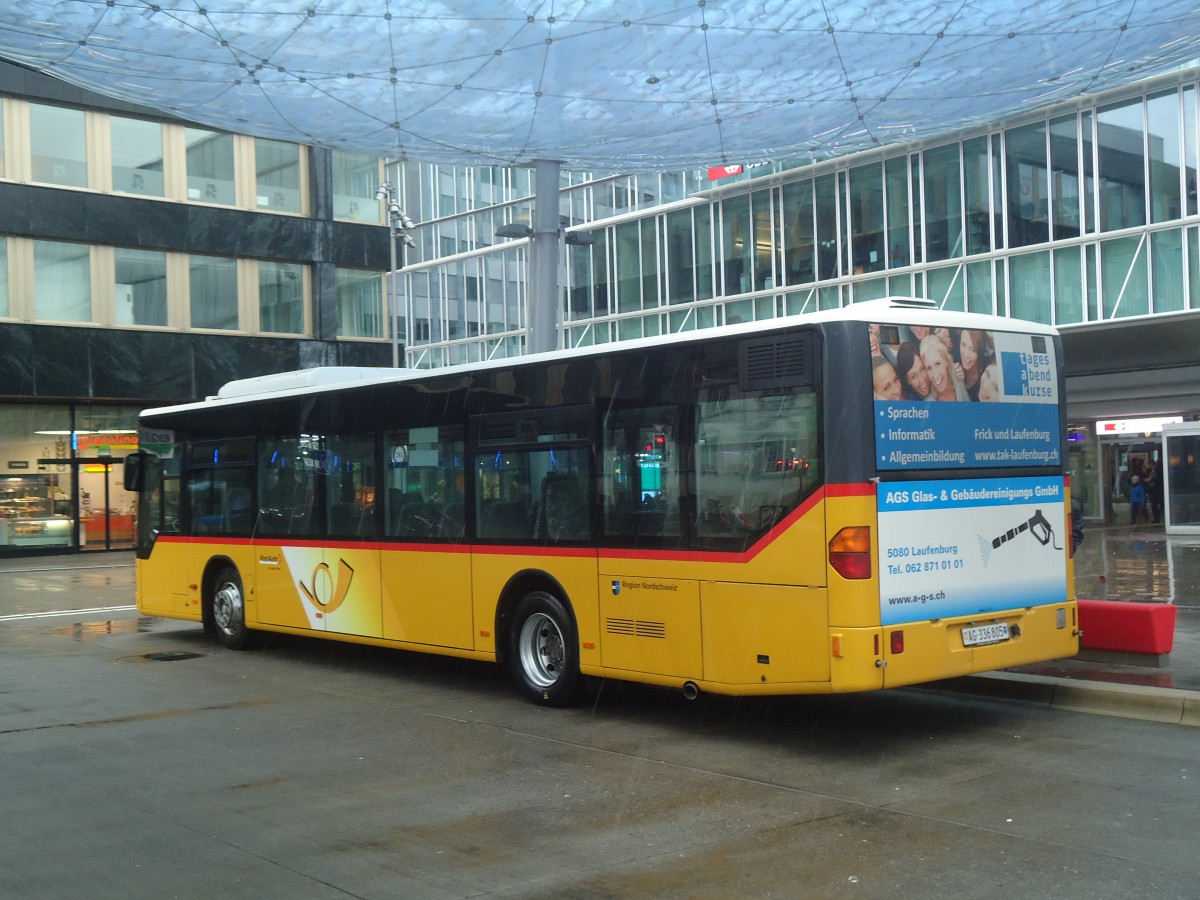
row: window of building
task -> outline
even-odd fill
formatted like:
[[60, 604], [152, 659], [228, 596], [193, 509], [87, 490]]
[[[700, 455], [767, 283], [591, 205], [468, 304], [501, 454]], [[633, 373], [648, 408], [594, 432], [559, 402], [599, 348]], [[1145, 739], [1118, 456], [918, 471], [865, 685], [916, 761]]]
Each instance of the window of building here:
[[693, 254], [695, 245], [692, 223], [692, 210], [684, 209], [666, 215], [666, 239], [668, 302], [672, 304], [692, 301], [695, 297], [694, 283], [695, 265]]
[[1049, 324], [1051, 319], [1051, 306], [1049, 300], [1051, 295], [1050, 254], [1047, 250], [1012, 257], [1009, 262], [1011, 308], [1008, 314], [1016, 318]]
[[1052, 207], [1053, 236], [1057, 241], [1081, 235], [1081, 202], [1086, 201], [1086, 194], [1082, 191], [1078, 159], [1077, 121], [1074, 115], [1050, 120], [1050, 168]]
[[780, 213], [781, 195], [778, 188], [756, 192], [752, 197], [755, 237], [755, 284], [757, 290], [772, 289], [780, 285], [782, 265], [782, 226]]
[[642, 309], [652, 309], [660, 305], [659, 261], [660, 255], [658, 246], [657, 233], [658, 216], [652, 216], [642, 220], [640, 225], [642, 258], [641, 263], [643, 287], [642, 292]]
[[168, 322], [166, 256], [164, 252], [123, 248], [116, 248], [114, 252], [115, 274], [115, 323], [125, 325], [166, 326]]
[[233, 135], [188, 127], [185, 131], [187, 194], [189, 200], [207, 203], [232, 205], [236, 202]]
[[0, 97], [0, 177], [5, 177], [7, 173], [5, 163], [5, 137], [4, 114], [5, 104], [4, 100]]
[[784, 262], [785, 282], [789, 285], [805, 284], [813, 281], [815, 277], [815, 247], [813, 213], [813, 190], [811, 180], [805, 179], [784, 185], [782, 192], [784, 231]]
[[346, 218], [350, 221], [380, 223], [379, 201], [375, 193], [380, 189], [379, 158], [362, 154], [350, 154], [342, 150], [334, 150], [331, 155], [334, 166], [334, 218]]
[[618, 309], [623, 312], [639, 310], [641, 306], [641, 264], [640, 233], [637, 221], [620, 223], [615, 230], [616, 235], [615, 258], [617, 274]]
[[1151, 248], [1153, 287], [1153, 312], [1158, 313], [1180, 311], [1186, 308], [1185, 288], [1186, 280], [1184, 268], [1183, 245], [1183, 232], [1177, 229], [1152, 232], [1150, 236]]
[[1193, 216], [1197, 214], [1198, 206], [1198, 189], [1197, 176], [1200, 163], [1198, 159], [1197, 138], [1197, 90], [1191, 85], [1184, 87], [1182, 92], [1184, 129], [1183, 136], [1183, 151], [1185, 216]]
[[839, 277], [840, 272], [838, 261], [838, 242], [837, 225], [838, 219], [837, 186], [835, 174], [819, 176], [815, 181], [814, 202], [816, 216], [817, 254], [817, 278], [822, 280]]
[[194, 255], [189, 258], [189, 275], [191, 322], [192, 328], [228, 330], [236, 330], [240, 327], [238, 311], [238, 297], [236, 271], [236, 262], [232, 259]]
[[90, 248], [85, 245], [47, 241], [34, 241], [35, 315], [39, 321], [92, 322], [90, 271]]
[[1068, 324], [1084, 321], [1084, 300], [1081, 247], [1076, 245], [1055, 249], [1053, 254], [1055, 324]]
[[750, 195], [740, 195], [721, 200], [722, 246], [724, 282], [724, 295], [732, 295], [753, 290], [753, 224], [750, 213]]
[[849, 174], [849, 202], [852, 254], [852, 270], [856, 275], [883, 270], [886, 261], [885, 238], [883, 170], [879, 163], [852, 169]]
[[1097, 111], [1098, 162], [1100, 189], [1100, 231], [1109, 231], [1145, 225], [1146, 188], [1144, 170], [1143, 131], [1143, 100], [1139, 99], [1103, 108]]
[[6, 317], [10, 315], [8, 267], [8, 241], [6, 237], [0, 236], [0, 317]]
[[966, 264], [964, 276], [966, 280], [968, 311], [990, 315], [995, 313], [993, 285], [993, 264], [990, 260]]
[[911, 260], [910, 247], [910, 214], [909, 189], [910, 181], [907, 162], [907, 157], [903, 157], [887, 160], [885, 164], [885, 171], [887, 198], [887, 208], [888, 268], [896, 268], [907, 266]]
[[927, 150], [924, 155], [924, 204], [927, 258], [929, 262], [962, 257], [963, 253], [959, 144]]
[[301, 148], [297, 144], [260, 138], [255, 140], [256, 196], [256, 206], [260, 209], [298, 213], [303, 211], [303, 202], [301, 188]]
[[1150, 221], [1156, 223], [1180, 218], [1182, 213], [1181, 166], [1183, 149], [1180, 134], [1179, 95], [1176, 90], [1148, 97], [1146, 108], [1149, 156], [1149, 181]]
[[992, 158], [987, 137], [983, 136], [963, 142], [964, 177], [967, 255], [989, 252], [993, 247], [992, 226], [994, 221], [991, 203]]
[[1145, 243], [1141, 236], [1131, 236], [1105, 241], [1100, 244], [1103, 286], [1102, 311], [1103, 319], [1141, 315], [1149, 313], [1149, 305]]
[[1009, 246], [1015, 248], [1043, 243], [1049, 240], [1049, 207], [1050, 201], [1048, 180], [1046, 123], [1038, 123], [1008, 130], [1005, 135], [1008, 199], [1008, 228]]
[[260, 331], [287, 334], [302, 334], [304, 330], [305, 291], [302, 265], [262, 261], [258, 263]]
[[335, 271], [338, 317], [338, 337], [384, 338], [384, 324], [382, 279], [379, 273], [340, 268]]
[[88, 184], [85, 113], [80, 110], [30, 103], [29, 108], [32, 179], [38, 182], [85, 188]]
[[150, 121], [112, 116], [110, 120], [113, 191], [161, 197], [164, 193], [163, 132], [161, 123]]

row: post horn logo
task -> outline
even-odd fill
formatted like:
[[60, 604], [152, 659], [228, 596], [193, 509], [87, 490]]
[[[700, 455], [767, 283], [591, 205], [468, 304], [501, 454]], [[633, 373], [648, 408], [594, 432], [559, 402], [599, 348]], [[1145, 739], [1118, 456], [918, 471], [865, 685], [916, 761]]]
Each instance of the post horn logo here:
[[310, 587], [302, 581], [298, 581], [299, 588], [308, 601], [322, 614], [329, 614], [339, 608], [347, 597], [354, 572], [353, 568], [343, 559], [339, 559], [337, 577], [335, 582], [329, 565], [324, 562], [318, 563], [313, 570]]

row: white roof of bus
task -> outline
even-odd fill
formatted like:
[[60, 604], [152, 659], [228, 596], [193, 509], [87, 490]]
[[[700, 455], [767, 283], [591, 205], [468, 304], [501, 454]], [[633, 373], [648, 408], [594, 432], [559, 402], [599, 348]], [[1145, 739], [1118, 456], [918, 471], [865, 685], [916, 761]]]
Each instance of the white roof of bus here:
[[[238, 405], [268, 398], [277, 399], [382, 383], [396, 383], [432, 377], [442, 377], [486, 371], [534, 362], [550, 362], [641, 348], [666, 346], [695, 340], [707, 334], [702, 330], [610, 343], [431, 369], [402, 369], [367, 367], [319, 367], [231, 381], [222, 386], [216, 396], [190, 403], [144, 410], [142, 414], [149, 416]], [[928, 325], [932, 315], [938, 327], [963, 328], [1053, 335], [1056, 329], [1043, 324], [989, 315], [939, 310], [932, 301], [890, 296], [834, 309], [721, 327], [717, 333], [722, 337], [753, 334], [807, 322], [858, 321], [905, 325]]]

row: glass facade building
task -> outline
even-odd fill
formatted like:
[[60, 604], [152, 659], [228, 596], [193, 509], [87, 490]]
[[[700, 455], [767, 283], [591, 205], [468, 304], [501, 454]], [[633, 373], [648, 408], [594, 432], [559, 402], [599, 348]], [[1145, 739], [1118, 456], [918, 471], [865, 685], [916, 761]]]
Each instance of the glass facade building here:
[[81, 90], [0, 61], [0, 343], [0, 555], [129, 547], [133, 539], [132, 498], [121, 489], [121, 459], [137, 447], [139, 409], [213, 395], [225, 381], [320, 365], [391, 365], [382, 289], [391, 256], [377, 191], [384, 172], [381, 159], [206, 129]]
[[[1086, 500], [1088, 516], [1107, 518], [1122, 501], [1120, 475], [1131, 441], [1107, 449], [1092, 427], [1096, 419], [1149, 411], [1200, 414], [1200, 387], [1166, 390], [1162, 384], [1189, 380], [1187, 350], [1177, 360], [1152, 334], [1169, 322], [1173, 333], [1200, 333], [1200, 219], [1197, 208], [1198, 128], [1198, 69], [1031, 113], [1019, 120], [985, 124], [948, 140], [890, 147], [833, 160], [776, 163], [711, 183], [703, 173], [594, 177], [562, 175], [558, 210], [564, 231], [588, 229], [592, 243], [564, 243], [557, 303], [560, 347], [602, 343], [822, 310], [889, 295], [926, 296], [947, 309], [983, 312], [1062, 327], [1068, 350], [1068, 400], [1079, 423], [1077, 493]], [[416, 241], [398, 280], [407, 317], [407, 359], [410, 366], [435, 366], [523, 353], [528, 299], [529, 241], [496, 238], [498, 225], [530, 222], [532, 171], [400, 163], [397, 172], [405, 209], [420, 223], [412, 234]], [[1162, 367], [1164, 379], [1131, 392], [1122, 373], [1149, 366]], [[1091, 338], [1117, 324], [1129, 338], [1114, 351], [1112, 337]], [[1123, 400], [1111, 395], [1112, 383], [1127, 387]], [[1108, 348], [1100, 365], [1088, 357]], [[1073, 385], [1072, 355], [1080, 365]]]

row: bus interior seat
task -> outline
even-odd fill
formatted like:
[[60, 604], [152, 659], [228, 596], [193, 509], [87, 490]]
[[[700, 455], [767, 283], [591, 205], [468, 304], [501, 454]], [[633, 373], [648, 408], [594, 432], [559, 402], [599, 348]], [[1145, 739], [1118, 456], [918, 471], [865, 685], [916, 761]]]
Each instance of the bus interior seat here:
[[498, 501], [486, 501], [481, 511], [480, 536], [488, 538], [531, 538], [529, 512], [526, 504], [521, 501]]
[[538, 514], [537, 537], [550, 540], [582, 540], [588, 538], [590, 533], [589, 513], [586, 493], [580, 476], [574, 473], [550, 473], [543, 479]]
[[353, 536], [358, 537], [370, 536], [373, 532], [373, 512], [371, 508], [364, 508], [353, 502], [332, 504], [330, 510], [330, 531], [332, 535], [343, 537]]
[[439, 523], [440, 516], [434, 505], [419, 500], [406, 503], [399, 509], [397, 535], [407, 537], [438, 537], [440, 532]]
[[442, 512], [442, 525], [446, 537], [457, 540], [463, 536], [465, 528], [465, 506], [463, 501], [456, 500], [447, 503]]

